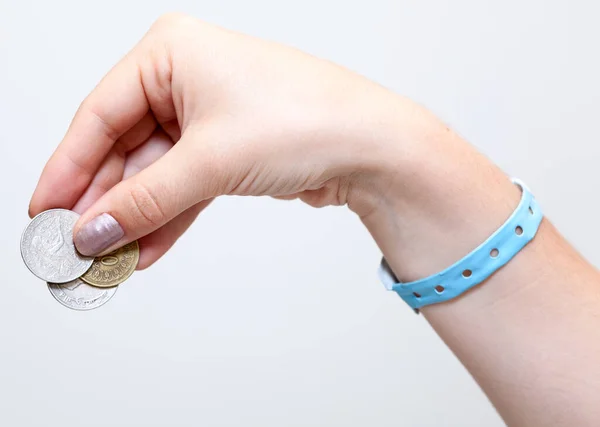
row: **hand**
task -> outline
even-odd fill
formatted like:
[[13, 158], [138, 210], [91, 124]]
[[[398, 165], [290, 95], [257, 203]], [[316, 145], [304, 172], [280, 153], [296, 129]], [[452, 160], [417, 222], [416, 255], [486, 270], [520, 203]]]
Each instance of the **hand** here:
[[[183, 16], [170, 15], [159, 20], [139, 44], [106, 77], [81, 105], [65, 138], [45, 168], [30, 205], [30, 215], [58, 206], [84, 212], [75, 229], [75, 244], [86, 255], [105, 253], [132, 240], [141, 239], [140, 269], [148, 266], [164, 254], [213, 198], [228, 194], [299, 198], [313, 206], [348, 204], [362, 219], [400, 279], [414, 280], [446, 267], [477, 246], [507, 218], [519, 199], [518, 191], [500, 170], [422, 108], [344, 69], [287, 48], [229, 32]], [[534, 242], [489, 280], [450, 302], [426, 307], [421, 310], [491, 398], [509, 425], [598, 425], [597, 392], [600, 375], [596, 367], [600, 349], [594, 337], [600, 320], [598, 274], [544, 221]]]
[[212, 199], [221, 195], [267, 195], [285, 199], [299, 198], [313, 206], [348, 204], [357, 213], [365, 216], [373, 207], [371, 188], [385, 158], [389, 158], [402, 138], [402, 132], [391, 133], [414, 115], [415, 105], [342, 68], [291, 49], [220, 29], [189, 17], [170, 14], [160, 19], [130, 53], [115, 66], [81, 105], [64, 139], [46, 166], [30, 204], [30, 216], [53, 207], [69, 208], [84, 214], [75, 228], [75, 244], [85, 256], [106, 253], [135, 239], [141, 239], [140, 269], [149, 266], [167, 251]]

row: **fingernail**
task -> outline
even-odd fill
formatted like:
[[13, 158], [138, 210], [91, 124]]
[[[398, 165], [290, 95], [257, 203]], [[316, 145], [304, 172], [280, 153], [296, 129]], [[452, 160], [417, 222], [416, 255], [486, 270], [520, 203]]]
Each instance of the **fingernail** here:
[[111, 215], [104, 213], [93, 219], [83, 226], [79, 230], [74, 238], [74, 242], [77, 249], [82, 255], [89, 256], [94, 256], [99, 254], [120, 240], [124, 236], [124, 232], [120, 225]]

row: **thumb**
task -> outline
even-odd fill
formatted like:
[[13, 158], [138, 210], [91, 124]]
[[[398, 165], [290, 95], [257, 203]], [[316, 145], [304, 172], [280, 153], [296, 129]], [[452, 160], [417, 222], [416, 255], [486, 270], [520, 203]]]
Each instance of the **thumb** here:
[[95, 256], [104, 254], [146, 235], [161, 227], [192, 206], [203, 200], [219, 195], [217, 183], [223, 181], [216, 179], [215, 164], [207, 153], [202, 153], [202, 144], [191, 144], [189, 132], [170, 150], [160, 159], [134, 176], [121, 182], [106, 193], [82, 215], [74, 229], [74, 243], [80, 253], [87, 256]]

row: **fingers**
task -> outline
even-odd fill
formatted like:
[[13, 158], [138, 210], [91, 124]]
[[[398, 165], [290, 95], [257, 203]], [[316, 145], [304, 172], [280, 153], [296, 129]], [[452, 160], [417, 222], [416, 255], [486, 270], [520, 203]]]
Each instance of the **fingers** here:
[[72, 210], [80, 214], [84, 212], [97, 200], [119, 182], [122, 180], [125, 163], [125, 158], [115, 150], [111, 150], [99, 168], [92, 181], [83, 194], [73, 207]]
[[[183, 212], [163, 226], [148, 235], [143, 237], [139, 240], [140, 248], [140, 259], [138, 265], [138, 269], [144, 269], [150, 266], [166, 253], [175, 243], [180, 236], [185, 232], [194, 221], [198, 215], [210, 202], [210, 199], [195, 205]], [[162, 131], [156, 131], [148, 141], [133, 151], [128, 155], [123, 176], [124, 179], [129, 178], [153, 163], [169, 151], [173, 146], [172, 140]]]
[[[81, 214], [86, 210], [104, 194], [124, 178], [134, 175], [130, 170], [135, 166], [139, 171], [154, 162], [171, 148], [173, 144], [169, 138], [160, 130], [150, 134], [156, 126], [156, 122], [153, 116], [149, 111], [144, 118], [130, 129], [118, 140], [118, 144], [110, 151], [97, 171], [92, 181], [83, 194], [71, 210]], [[124, 154], [141, 144], [145, 143], [140, 147], [129, 154]]]
[[[147, 135], [145, 131], [141, 131], [140, 127], [145, 127], [148, 123], [143, 119], [119, 139], [120, 149], [115, 148], [111, 150], [98, 170], [92, 181], [82, 196], [71, 209], [80, 214], [84, 212], [90, 207], [102, 196], [123, 179], [128, 178], [156, 161], [166, 153], [174, 144], [162, 130], [157, 130], [151, 135]], [[136, 150], [124, 154], [122, 150], [128, 150], [137, 146]], [[153, 119], [151, 114], [145, 116]]]
[[158, 124], [152, 112], [148, 111], [141, 120], [136, 123], [120, 137], [116, 143], [115, 148], [121, 153], [129, 152], [133, 150], [141, 144], [146, 142], [153, 134], [157, 130]]
[[124, 179], [128, 179], [149, 166], [166, 154], [169, 150], [173, 148], [174, 143], [165, 133], [162, 129], [157, 129], [152, 135], [143, 145], [139, 146], [134, 150], [128, 153], [122, 178]]
[[[161, 130], [156, 130], [148, 140], [127, 155], [127, 160], [113, 150], [109, 154], [101, 166], [89, 187], [73, 209], [80, 213], [84, 211], [122, 179], [130, 178], [156, 161], [169, 151], [173, 146], [171, 139]], [[191, 207], [157, 230], [140, 239], [140, 260], [137, 269], [144, 269], [150, 266], [166, 253], [193, 222], [201, 211], [209, 204], [210, 199]]]
[[[138, 60], [139, 48], [136, 48], [112, 69], [82, 104], [76, 114], [63, 140], [45, 167], [30, 204], [29, 215], [35, 215], [44, 210], [55, 207], [72, 208], [88, 186], [99, 168], [117, 140], [143, 118], [148, 111], [149, 107], [140, 75]], [[143, 132], [150, 134], [155, 125], [150, 121], [145, 121]]]
[[122, 182], [109, 191], [82, 216], [75, 228], [75, 243], [79, 251], [85, 255], [96, 255], [106, 253], [113, 249], [153, 232], [199, 202], [210, 198], [218, 193], [217, 184], [220, 180], [218, 170], [214, 166], [218, 162], [212, 162], [207, 152], [201, 153], [203, 143], [188, 143], [187, 139], [192, 139], [190, 131], [182, 137], [181, 141], [159, 160], [130, 178]]

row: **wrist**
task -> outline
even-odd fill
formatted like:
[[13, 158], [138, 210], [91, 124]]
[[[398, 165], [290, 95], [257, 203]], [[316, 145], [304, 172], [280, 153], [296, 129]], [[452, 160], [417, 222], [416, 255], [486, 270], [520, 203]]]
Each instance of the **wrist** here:
[[396, 141], [391, 136], [376, 168], [363, 180], [368, 183], [369, 191], [362, 191], [366, 196], [354, 203], [357, 212], [380, 248], [394, 272], [401, 281], [413, 281], [430, 275], [447, 267], [470, 252], [490, 235], [507, 219], [518, 204], [520, 192], [500, 170], [471, 146], [426, 112], [416, 107], [409, 125], [396, 131]]

